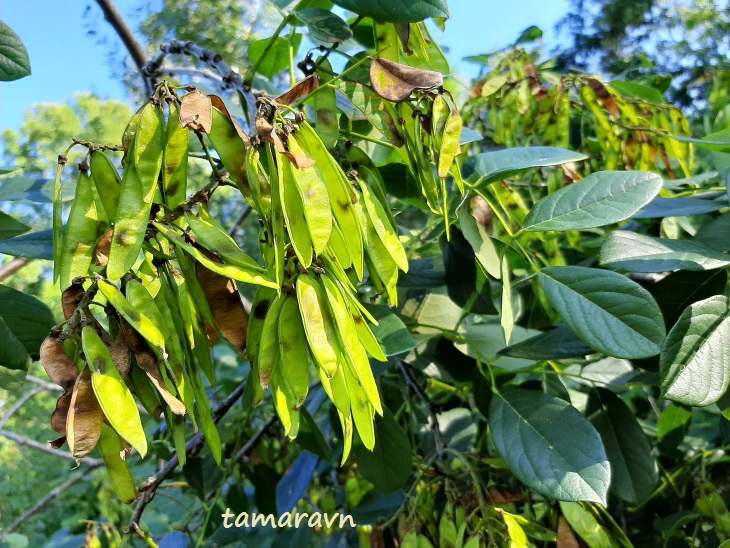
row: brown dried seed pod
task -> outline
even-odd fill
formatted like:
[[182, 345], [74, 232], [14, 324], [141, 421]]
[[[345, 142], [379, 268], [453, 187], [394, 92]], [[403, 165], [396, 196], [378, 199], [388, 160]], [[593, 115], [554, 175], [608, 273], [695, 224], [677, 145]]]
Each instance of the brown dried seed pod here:
[[113, 232], [113, 228], [109, 228], [99, 240], [96, 245], [94, 252], [94, 265], [103, 267], [107, 265], [112, 241]]
[[78, 370], [75, 364], [67, 355], [62, 345], [58, 341], [57, 335], [51, 335], [43, 341], [40, 350], [40, 360], [50, 379], [55, 383], [63, 388], [67, 392], [71, 390], [78, 375]]
[[131, 363], [131, 350], [124, 335], [120, 329], [120, 331], [116, 338], [109, 347], [110, 354], [115, 365], [121, 377], [126, 379], [128, 375]]
[[[224, 337], [242, 353], [245, 349], [248, 326], [248, 314], [245, 309], [242, 298], [234, 281], [211, 271], [196, 262], [196, 275], [202, 287], [217, 325]], [[204, 253], [212, 260], [219, 261], [212, 253], [199, 247], [200, 251]]]
[[164, 382], [159, 370], [159, 365], [157, 359], [151, 351], [147, 350], [135, 354], [136, 361], [139, 366], [145, 373], [174, 414], [182, 416], [186, 411], [184, 404], [170, 392]]
[[67, 418], [66, 429], [67, 439], [72, 455], [77, 458], [82, 458], [89, 454], [96, 446], [101, 435], [104, 418], [103, 413], [92, 387], [90, 370], [86, 368], [78, 377], [74, 386]]
[[71, 283], [73, 284], [63, 291], [62, 296], [62, 308], [65, 320], [69, 320], [73, 314], [79, 302], [85, 291], [81, 283]]
[[71, 401], [71, 392], [65, 392], [57, 401], [55, 409], [51, 417], [51, 428], [58, 433], [63, 435], [65, 441], [67, 417]]

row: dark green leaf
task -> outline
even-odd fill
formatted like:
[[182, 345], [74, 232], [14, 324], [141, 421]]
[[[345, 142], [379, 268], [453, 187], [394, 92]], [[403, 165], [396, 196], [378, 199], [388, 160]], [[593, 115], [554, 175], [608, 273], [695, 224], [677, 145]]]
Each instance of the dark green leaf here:
[[701, 243], [692, 241], [650, 237], [629, 231], [617, 230], [610, 234], [603, 243], [600, 252], [600, 263], [604, 266], [617, 270], [636, 272], [662, 272], [676, 270], [687, 270], [691, 271], [716, 269], [726, 267], [730, 262], [730, 256], [717, 252]]
[[23, 383], [30, 359], [37, 359], [41, 343], [48, 335], [55, 322], [51, 311], [45, 304], [36, 298], [6, 286], [0, 285], [0, 388], [7, 390], [18, 389]]
[[543, 33], [541, 29], [534, 25], [524, 29], [513, 45], [517, 46], [521, 44], [530, 43], [542, 39]]
[[709, 200], [693, 198], [668, 198], [656, 197], [632, 217], [636, 219], [649, 218], [658, 218], [684, 216], [695, 215], [717, 211], [728, 206], [728, 199], [713, 200]]
[[716, 219], [700, 227], [695, 236], [694, 240], [702, 243], [718, 252], [724, 253], [730, 250], [730, 213], [725, 213]]
[[695, 272], [689, 271], [673, 273], [663, 279], [650, 289], [661, 310], [665, 320], [665, 324], [668, 328], [674, 325], [684, 310], [693, 303], [722, 293], [727, 283], [727, 272], [723, 269], [713, 271], [699, 271]]
[[359, 505], [353, 509], [351, 513], [354, 520], [358, 525], [373, 525], [384, 519], [388, 519], [396, 513], [401, 507], [405, 499], [403, 492], [399, 491], [391, 495], [385, 495], [376, 490], [372, 490], [362, 498]]
[[446, 0], [393, 1], [383, 0], [335, 0], [335, 3], [359, 15], [370, 17], [378, 21], [392, 22], [396, 23], [417, 22], [430, 18], [448, 18], [450, 14]]
[[185, 478], [196, 494], [201, 500], [205, 500], [207, 496], [217, 485], [223, 475], [220, 469], [216, 464], [212, 456], [205, 457], [193, 456], [188, 456], [185, 465], [182, 470]]
[[499, 355], [503, 355], [532, 360], [556, 360], [569, 358], [582, 357], [595, 353], [594, 349], [587, 345], [566, 327], [561, 326], [507, 347], [499, 351]]
[[549, 497], [564, 501], [590, 501], [606, 505], [611, 473], [607, 457], [599, 434], [587, 419], [563, 400], [535, 391], [506, 387], [492, 397], [489, 415], [489, 423], [496, 448], [518, 478], [529, 487]]
[[608, 86], [624, 97], [632, 97], [656, 104], [665, 104], [666, 100], [660, 91], [654, 88], [633, 82], [623, 81], [612, 81]]
[[730, 311], [727, 297], [720, 295], [697, 302], [687, 307], [667, 336], [661, 350], [660, 361], [660, 369], [662, 396], [671, 400], [693, 406], [704, 406], [714, 403], [727, 391], [730, 381]]
[[276, 487], [276, 507], [278, 515], [292, 511], [305, 493], [309, 486], [319, 461], [318, 457], [304, 450], [294, 462], [286, 471], [279, 481]]
[[404, 164], [398, 163], [390, 163], [378, 169], [385, 184], [387, 193], [411, 205], [413, 205], [422, 209], [427, 208], [424, 201], [420, 190], [410, 171]]
[[445, 272], [443, 268], [443, 261], [432, 257], [409, 261], [409, 268], [408, 272], [400, 276], [398, 282], [399, 287], [419, 289], [428, 289], [442, 286], [446, 284], [445, 276]]
[[303, 405], [300, 409], [300, 429], [295, 441], [298, 445], [316, 455], [328, 461], [331, 459], [331, 451], [320, 429], [311, 414]]
[[10, 81], [22, 78], [31, 74], [31, 68], [30, 63], [26, 49], [19, 37], [4, 22], [0, 21], [0, 81]]
[[661, 178], [653, 173], [639, 172], [602, 171], [593, 173], [581, 181], [559, 190], [542, 199], [532, 209], [523, 223], [523, 230], [528, 231], [565, 230], [577, 230], [598, 227], [616, 223], [629, 218], [652, 199], [661, 190], [662, 182]]
[[477, 260], [487, 272], [495, 279], [500, 279], [501, 275], [500, 260], [499, 253], [494, 243], [483, 228], [474, 217], [469, 210], [468, 204], [464, 204], [458, 211], [459, 225], [464, 238], [468, 241], [473, 250]]
[[374, 423], [376, 444], [372, 452], [368, 450], [361, 444], [356, 445], [354, 449], [357, 460], [359, 472], [379, 490], [387, 494], [395, 492], [407, 483], [413, 471], [412, 466], [412, 451], [407, 434], [398, 423], [388, 409], [384, 407], [384, 417], [376, 415]]
[[652, 493], [658, 481], [657, 465], [651, 453], [651, 447], [642, 429], [633, 413], [620, 398], [608, 390], [597, 388], [590, 392], [586, 413], [589, 419], [601, 436], [612, 471], [611, 492], [620, 499], [632, 504], [636, 504], [642, 501]]
[[23, 257], [31, 259], [53, 259], [53, 229], [43, 230], [44, 231], [35, 232], [0, 241], [0, 253], [19, 257]]
[[662, 410], [657, 422], [657, 432], [658, 442], [663, 451], [671, 453], [681, 444], [689, 430], [690, 423], [692, 418], [692, 412], [684, 407], [674, 404], [670, 404]]
[[308, 28], [310, 37], [315, 41], [325, 44], [339, 44], [353, 37], [352, 32], [348, 24], [338, 16], [327, 10], [319, 8], [310, 8], [304, 10], [295, 12], [297, 16]]
[[452, 227], [450, 240], [446, 239], [445, 234], [441, 239], [446, 283], [449, 297], [459, 306], [477, 314], [497, 314], [498, 312], [492, 301], [491, 294], [491, 283], [481, 263], [477, 262], [474, 251], [461, 232], [457, 228]]
[[397, 355], [410, 350], [416, 346], [414, 339], [399, 317], [386, 306], [365, 304], [366, 308], [378, 322], [379, 326], [371, 326], [372, 330], [386, 355], [387, 356]]
[[0, 201], [28, 201], [42, 203], [53, 203], [53, 190], [54, 180], [21, 176], [16, 176], [1, 180], [0, 189]]
[[537, 147], [519, 147], [482, 153], [477, 155], [475, 165], [475, 170], [479, 177], [475, 186], [484, 186], [516, 175], [537, 167], [553, 166], [587, 159], [588, 157], [581, 153], [553, 147], [535, 146]]
[[19, 221], [13, 217], [1, 211], [0, 212], [0, 240], [5, 240], [25, 233], [29, 231], [30, 227]]
[[574, 266], [544, 268], [537, 275], [547, 296], [553, 305], [560, 313], [567, 326], [590, 346], [611, 356], [622, 358], [639, 358], [652, 356], [658, 353], [665, 336], [665, 328], [660, 309], [650, 294], [635, 282], [619, 274], [599, 269]]
[[482, 140], [485, 137], [480, 133], [471, 128], [466, 127], [462, 127], [462, 129], [459, 140], [459, 144], [462, 145], [468, 144], [472, 142], [477, 142]]
[[[258, 73], [270, 78], [287, 69], [290, 63], [289, 52], [290, 37], [284, 38], [277, 37], [265, 58], [259, 66]], [[272, 38], [267, 38], [260, 40], [256, 40], [249, 43], [248, 50], [249, 57], [254, 64], [258, 62], [260, 57], [267, 45], [271, 42]], [[291, 40], [292, 47], [295, 55], [302, 41], [302, 34], [296, 33]]]

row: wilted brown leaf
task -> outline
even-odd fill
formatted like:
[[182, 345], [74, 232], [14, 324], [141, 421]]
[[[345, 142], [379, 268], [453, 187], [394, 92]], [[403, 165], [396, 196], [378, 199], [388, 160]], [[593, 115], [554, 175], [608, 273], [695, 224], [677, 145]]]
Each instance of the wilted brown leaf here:
[[78, 376], [78, 369], [72, 360], [67, 356], [62, 344], [58, 342], [57, 335], [51, 335], [45, 339], [40, 348], [40, 360], [49, 377], [53, 382], [62, 387], [67, 393], [74, 384]]
[[593, 78], [587, 79], [587, 83], [598, 99], [603, 105], [609, 113], [616, 117], [621, 115], [614, 98], [602, 82]]
[[107, 265], [110, 251], [113, 233], [113, 228], [109, 228], [100, 239], [97, 243], [94, 252], [94, 265], [103, 267]]
[[67, 439], [72, 455], [77, 458], [82, 458], [89, 454], [96, 446], [101, 434], [104, 417], [103, 413], [92, 387], [90, 369], [86, 368], [77, 379], [73, 391], [67, 418], [66, 431]]
[[[245, 309], [242, 298], [234, 281], [209, 270], [197, 262], [196, 267], [196, 275], [203, 289], [218, 327], [225, 338], [242, 353], [245, 349], [248, 324], [248, 314]], [[198, 248], [213, 260], [218, 260], [213, 254], [202, 248]]]
[[304, 154], [294, 154], [288, 150], [279, 136], [275, 127], [261, 114], [257, 114], [255, 121], [255, 126], [259, 135], [265, 140], [273, 145], [278, 152], [288, 157], [297, 168], [302, 169], [311, 167], [315, 165], [315, 161]]
[[410, 48], [408, 44], [410, 36], [410, 23], [395, 23], [395, 28], [402, 46], [403, 48], [403, 52], [408, 56], [415, 54]]
[[313, 73], [298, 82], [288, 90], [275, 98], [276, 103], [289, 105], [293, 103], [312, 92], [315, 89], [319, 87], [320, 83], [319, 76], [315, 73]]
[[488, 494], [492, 503], [498, 505], [525, 501], [525, 497], [501, 487], [490, 487], [488, 490]]
[[201, 131], [207, 134], [210, 133], [212, 125], [212, 105], [211, 98], [196, 89], [184, 96], [181, 101], [179, 116], [181, 125], [196, 131]]
[[431, 89], [443, 86], [443, 75], [438, 72], [419, 69], [384, 59], [374, 59], [370, 69], [370, 77], [373, 88], [380, 97], [393, 102], [401, 102], [407, 99], [415, 89]]

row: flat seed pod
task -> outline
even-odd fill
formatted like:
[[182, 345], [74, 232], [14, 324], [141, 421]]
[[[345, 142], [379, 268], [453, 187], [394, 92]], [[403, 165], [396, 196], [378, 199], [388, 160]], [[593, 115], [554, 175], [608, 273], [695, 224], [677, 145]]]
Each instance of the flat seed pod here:
[[120, 456], [124, 451], [124, 447], [118, 435], [114, 430], [103, 424], [99, 445], [100, 450], [110, 481], [112, 488], [123, 503], [128, 504], [135, 500], [139, 496], [135, 484], [127, 462]]
[[[246, 346], [246, 340], [249, 316], [244, 307], [242, 298], [235, 282], [212, 271], [197, 263], [195, 267], [196, 276], [204, 292], [214, 318], [217, 325], [223, 335], [239, 352], [243, 353]], [[218, 261], [209, 251], [201, 250], [213, 261]]]
[[64, 442], [65, 442], [67, 419], [72, 397], [72, 391], [65, 392], [57, 401], [55, 409], [51, 417], [51, 428], [58, 433], [63, 435]]
[[398, 267], [404, 272], [408, 272], [408, 260], [403, 246], [399, 240], [397, 231], [390, 223], [389, 217], [378, 200], [374, 199], [369, 189], [365, 183], [358, 179], [358, 183], [362, 193], [361, 200], [363, 204], [367, 215], [378, 237]]
[[59, 343], [57, 336], [51, 335], [42, 342], [40, 349], [40, 360], [46, 372], [51, 380], [56, 384], [60, 386], [66, 391], [70, 391], [78, 376], [78, 369], [74, 363], [67, 355], [62, 344]]
[[312, 261], [312, 247], [313, 243], [304, 213], [304, 206], [301, 195], [296, 185], [291, 162], [282, 155], [277, 152], [276, 157], [277, 164], [282, 163], [282, 179], [279, 184], [280, 198], [287, 230], [294, 250], [303, 267], [308, 268]]
[[463, 121], [458, 111], [455, 106], [451, 111], [448, 118], [442, 134], [438, 160], [438, 173], [440, 178], [446, 178], [453, 163], [460, 150], [459, 140], [460, 138]]
[[185, 201], [187, 189], [188, 167], [188, 153], [190, 137], [190, 131], [178, 122], [178, 107], [174, 102], [169, 105], [168, 123], [165, 129], [165, 143], [163, 155], [163, 185], [165, 201], [168, 207], [175, 208]]
[[92, 387], [91, 372], [87, 367], [78, 377], [74, 386], [69, 407], [66, 426], [66, 434], [71, 454], [77, 458], [82, 458], [89, 454], [96, 446], [101, 434], [104, 417], [102, 410]]
[[247, 176], [245, 161], [248, 143], [244, 141], [236, 126], [226, 115], [217, 108], [213, 108], [212, 115], [212, 126], [208, 137], [216, 150], [223, 165], [246, 199], [251, 202], [252, 198]]
[[180, 416], [185, 415], [186, 411], [185, 405], [176, 397], [166, 385], [164, 380], [161, 375], [159, 365], [157, 359], [151, 351], [136, 353], [136, 360], [139, 366], [147, 376], [149, 380], [155, 387], [165, 402], [173, 413]]
[[272, 397], [275, 408], [284, 428], [285, 435], [292, 439], [296, 438], [299, 430], [299, 424], [300, 414], [296, 407], [296, 399], [282, 375], [280, 357], [274, 368], [271, 381], [272, 389]]
[[92, 150], [90, 157], [91, 176], [98, 196], [109, 221], [115, 222], [118, 208], [121, 191], [121, 180], [116, 168], [110, 158], [102, 150]]
[[443, 87], [443, 75], [437, 72], [419, 69], [381, 58], [373, 60], [370, 70], [370, 77], [373, 88], [380, 97], [393, 102], [401, 102], [405, 100], [417, 89], [430, 89]]
[[338, 353], [340, 349], [339, 344], [328, 308], [319, 285], [309, 274], [301, 274], [296, 282], [297, 299], [303, 324], [315, 363], [324, 371], [326, 376], [330, 378], [334, 376], [339, 366]]
[[308, 345], [296, 298], [288, 295], [284, 300], [280, 314], [278, 326], [281, 363], [281, 375], [289, 387], [295, 399], [294, 409], [299, 409], [304, 402], [309, 388], [309, 356]]
[[369, 401], [365, 391], [351, 372], [349, 367], [343, 368], [351, 404], [352, 416], [356, 427], [364, 446], [372, 451], [375, 445], [374, 416], [373, 408]]
[[99, 290], [106, 298], [110, 305], [143, 337], [156, 349], [164, 349], [165, 345], [165, 340], [163, 335], [155, 323], [149, 318], [136, 310], [134, 306], [125, 298], [116, 286], [101, 279], [98, 283]]
[[82, 330], [82, 340], [83, 348], [91, 374], [91, 383], [93, 387], [93, 391], [109, 423], [119, 435], [123, 438], [144, 457], [147, 452], [147, 441], [135, 401], [130, 391], [119, 374], [114, 364], [107, 348], [92, 326], [87, 325]]
[[74, 278], [87, 275], [92, 262], [95, 247], [98, 239], [97, 234], [106, 215], [100, 214], [101, 205], [96, 203], [94, 193], [92, 180], [86, 171], [80, 170], [75, 194], [68, 220], [65, 227], [61, 244], [59, 275], [60, 287], [69, 287]]
[[272, 303], [266, 315], [260, 342], [258, 354], [255, 358], [255, 362], [258, 368], [260, 385], [264, 390], [267, 389], [271, 381], [271, 375], [279, 359], [280, 351], [278, 326], [279, 322], [279, 317], [284, 300], [284, 297], [278, 297]]

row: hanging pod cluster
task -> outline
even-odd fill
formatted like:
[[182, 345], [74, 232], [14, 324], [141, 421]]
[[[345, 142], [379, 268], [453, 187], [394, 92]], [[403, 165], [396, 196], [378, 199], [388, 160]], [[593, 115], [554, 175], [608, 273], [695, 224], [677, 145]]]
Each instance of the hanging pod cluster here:
[[[259, 403], [270, 385], [274, 405], [289, 438], [298, 435], [299, 410], [307, 394], [312, 370], [337, 408], [342, 424], [347, 459], [355, 427], [367, 448], [374, 448], [374, 414], [384, 412], [368, 358], [387, 359], [369, 324], [378, 324], [358, 299], [357, 284], [366, 281], [395, 304], [397, 273], [408, 265], [379, 177], [366, 169], [346, 175], [313, 128], [298, 114], [293, 124], [276, 101], [261, 101], [256, 123], [258, 135], [249, 139], [220, 99], [192, 90], [181, 98], [164, 83], [130, 121], [122, 139], [122, 176], [105, 146], [91, 145], [87, 159], [80, 165], [74, 200], [65, 227], [62, 223], [59, 168], [54, 202], [55, 276], [64, 289], [62, 301], [65, 318], [42, 345], [41, 360], [50, 377], [64, 389], [52, 417], [52, 427], [62, 436], [52, 444], [58, 448], [67, 442], [74, 457], [83, 458], [99, 445], [116, 491], [123, 500], [133, 500], [137, 493], [125, 459], [133, 449], [144, 457], [148, 444], [136, 402], [154, 417], [164, 417], [181, 462], [185, 464], [186, 416], [195, 430], [201, 429], [217, 462], [223, 451], [203, 379], [216, 384], [210, 346], [221, 336], [251, 360], [254, 401]], [[207, 200], [221, 183], [236, 186], [260, 218], [263, 265], [244, 253], [208, 210]], [[213, 173], [210, 183], [187, 198], [190, 130], [203, 142]], [[257, 285], [251, 318], [245, 309], [235, 281]], [[297, 87], [288, 96], [296, 101]]]

